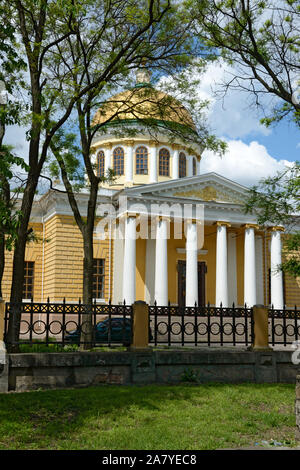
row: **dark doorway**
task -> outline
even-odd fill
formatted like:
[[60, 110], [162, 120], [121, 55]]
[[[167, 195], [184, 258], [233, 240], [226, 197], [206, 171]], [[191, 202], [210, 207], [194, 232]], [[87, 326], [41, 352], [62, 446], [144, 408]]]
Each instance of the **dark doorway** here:
[[[186, 288], [186, 261], [179, 260], [177, 265], [178, 277], [178, 306], [185, 306]], [[205, 275], [207, 271], [205, 262], [198, 262], [198, 306], [205, 306]]]

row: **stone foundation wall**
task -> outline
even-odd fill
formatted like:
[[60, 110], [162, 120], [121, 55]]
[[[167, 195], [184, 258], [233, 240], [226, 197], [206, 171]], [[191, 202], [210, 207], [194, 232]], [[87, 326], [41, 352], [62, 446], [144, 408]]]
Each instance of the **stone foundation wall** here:
[[[117, 384], [122, 385], [155, 383], [168, 384], [174, 384], [186, 381], [202, 383], [211, 382], [236, 383], [248, 382], [257, 383], [296, 383], [297, 367], [291, 361], [291, 352], [279, 351], [262, 352], [230, 350], [216, 350], [212, 348], [208, 350], [182, 351], [174, 350], [170, 351], [116, 352], [41, 353], [29, 354], [8, 354], [8, 390], [23, 391], [41, 389], [76, 387], [105, 384]], [[298, 379], [297, 406], [300, 411], [300, 384]]]

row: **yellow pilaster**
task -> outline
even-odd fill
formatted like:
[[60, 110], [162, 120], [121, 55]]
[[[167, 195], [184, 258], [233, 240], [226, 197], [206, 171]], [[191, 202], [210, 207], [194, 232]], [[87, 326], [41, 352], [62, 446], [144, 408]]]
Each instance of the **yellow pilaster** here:
[[141, 350], [148, 349], [149, 337], [149, 320], [148, 305], [143, 301], [136, 301], [133, 305], [133, 336], [132, 340], [131, 349], [137, 350]]
[[255, 305], [253, 308], [254, 332], [254, 340], [252, 346], [254, 350], [266, 350], [270, 349], [268, 339], [268, 308], [264, 306], [260, 305]]

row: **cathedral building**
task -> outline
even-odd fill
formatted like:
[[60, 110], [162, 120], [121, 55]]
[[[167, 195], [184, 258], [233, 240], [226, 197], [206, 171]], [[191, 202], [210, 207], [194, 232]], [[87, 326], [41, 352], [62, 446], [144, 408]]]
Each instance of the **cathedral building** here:
[[[146, 74], [140, 73], [136, 88], [116, 95], [95, 114], [94, 123], [108, 122], [95, 136], [93, 143], [94, 170], [102, 177], [110, 167], [115, 171], [115, 179], [102, 185], [98, 193], [97, 220], [94, 233], [94, 272], [93, 295], [97, 303], [131, 304], [136, 300], [163, 305], [210, 305], [237, 306], [260, 304], [272, 305], [276, 308], [291, 307], [300, 303], [300, 281], [283, 274], [275, 268], [281, 263], [284, 227], [271, 226], [266, 229], [259, 226], [255, 215], [245, 214], [243, 205], [248, 193], [247, 188], [216, 173], [201, 173], [201, 156], [203, 151], [191, 116], [182, 104], [168, 95], [151, 87]], [[82, 296], [83, 274], [83, 240], [75, 221], [63, 187], [55, 188], [36, 198], [33, 206], [30, 224], [38, 241], [28, 243], [25, 258], [25, 277], [22, 298], [42, 302], [60, 302], [65, 298], [67, 302], [77, 302]], [[7, 252], [3, 285], [4, 298], [9, 301], [12, 272], [12, 253]], [[195, 140], [186, 142], [180, 133], [174, 133], [172, 138], [164, 129], [169, 126], [175, 129], [188, 129]], [[75, 194], [81, 213], [85, 216], [88, 197], [88, 189]], [[155, 133], [141, 126], [140, 121], [146, 115], [151, 122], [158, 124]], [[161, 113], [160, 103], [167, 103], [169, 113]], [[106, 215], [110, 206], [114, 211], [114, 217]], [[151, 89], [151, 96], [145, 100], [146, 89]]]

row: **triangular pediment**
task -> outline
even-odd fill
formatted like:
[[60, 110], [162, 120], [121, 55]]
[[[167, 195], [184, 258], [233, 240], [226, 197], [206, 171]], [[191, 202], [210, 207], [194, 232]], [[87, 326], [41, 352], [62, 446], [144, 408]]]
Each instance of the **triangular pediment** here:
[[188, 199], [206, 201], [213, 201], [223, 203], [242, 204], [248, 192], [247, 188], [215, 173], [209, 173], [202, 175], [173, 180], [131, 188], [127, 191], [132, 194], [143, 195], [147, 197], [170, 197], [176, 199]]

